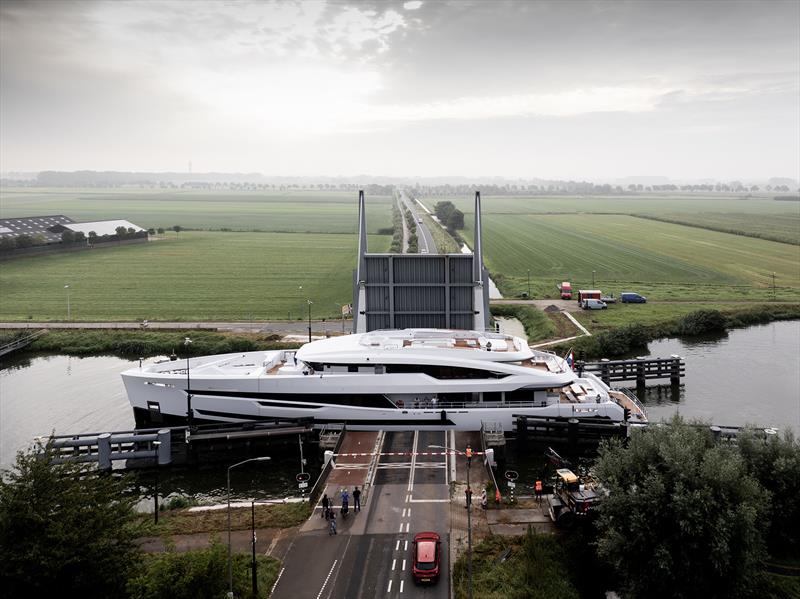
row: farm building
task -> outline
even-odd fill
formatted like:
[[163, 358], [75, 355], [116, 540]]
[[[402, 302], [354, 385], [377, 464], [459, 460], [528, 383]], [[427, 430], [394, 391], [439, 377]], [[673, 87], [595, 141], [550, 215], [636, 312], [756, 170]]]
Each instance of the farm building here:
[[110, 220], [106, 221], [99, 221], [80, 223], [68, 223], [57, 225], [53, 228], [58, 228], [58, 235], [65, 230], [70, 230], [74, 232], [83, 232], [87, 237], [92, 230], [100, 237], [104, 235], [115, 235], [117, 228], [123, 227], [127, 230], [132, 229], [138, 233], [146, 230], [126, 220]]
[[[0, 219], [0, 236], [5, 237], [17, 237], [23, 235], [27, 235], [31, 237], [42, 236], [48, 244], [53, 243], [59, 243], [61, 240], [61, 233], [64, 229], [65, 225], [74, 224], [74, 220], [64, 215], [52, 215], [48, 216], [38, 216]], [[57, 231], [53, 230], [58, 227]]]

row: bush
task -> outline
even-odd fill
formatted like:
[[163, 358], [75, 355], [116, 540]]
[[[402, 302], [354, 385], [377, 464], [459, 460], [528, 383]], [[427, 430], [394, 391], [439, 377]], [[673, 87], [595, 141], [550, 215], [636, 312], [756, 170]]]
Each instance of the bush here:
[[[170, 552], [149, 556], [139, 574], [131, 578], [128, 584], [128, 592], [131, 599], [218, 599], [226, 596], [228, 586], [227, 546], [215, 540], [208, 549], [179, 553]], [[250, 555], [236, 552], [233, 556], [233, 590], [236, 597], [251, 597], [250, 568]], [[258, 568], [259, 597], [268, 597], [276, 578], [280, 562], [274, 558], [263, 556], [257, 556]]]
[[679, 321], [677, 331], [679, 335], [697, 335], [724, 331], [726, 327], [726, 320], [723, 314], [716, 310], [701, 310], [688, 314]]
[[643, 325], [638, 324], [634, 324], [601, 333], [596, 336], [596, 341], [599, 352], [605, 356], [619, 356], [640, 348], [645, 348], [649, 339], [649, 334], [647, 330]]

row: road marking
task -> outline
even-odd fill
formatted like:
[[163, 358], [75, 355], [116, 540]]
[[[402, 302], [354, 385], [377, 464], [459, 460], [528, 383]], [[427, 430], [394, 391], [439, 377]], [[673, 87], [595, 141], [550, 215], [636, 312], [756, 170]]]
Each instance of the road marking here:
[[406, 500], [407, 503], [412, 501], [412, 495], [407, 493]]
[[387, 589], [387, 593], [391, 592], [392, 582], [393, 582], [390, 578]]
[[412, 498], [411, 503], [449, 503], [452, 501], [449, 499], [413, 499]]
[[334, 570], [338, 561], [338, 559], [333, 561], [333, 563], [325, 580], [317, 596], [317, 599], [320, 599], [327, 584], [330, 578], [330, 577]]
[[416, 459], [418, 446], [418, 439], [419, 431], [414, 431], [413, 441], [411, 461], [409, 480], [407, 489], [410, 494], [413, 490], [414, 484], [414, 472], [416, 463]]
[[402, 593], [403, 591], [404, 581], [402, 580], [400, 581], [400, 585], [399, 592]]
[[285, 569], [286, 568], [281, 568], [274, 584], [270, 592], [270, 595], [274, 594], [274, 591]]
[[408, 515], [407, 513], [408, 518], [411, 518], [411, 508], [408, 508]]
[[[448, 459], [451, 459], [450, 466], [451, 466], [450, 474], [450, 478], [451, 482], [456, 480], [456, 460], [455, 455], [451, 458], [448, 455]], [[455, 437], [454, 430], [451, 429], [449, 432], [450, 434], [450, 444], [444, 444], [450, 447], [455, 447]]]
[[403, 532], [403, 528], [404, 524], [402, 523], [401, 522], [399, 529], [399, 533], [402, 534]]
[[405, 571], [406, 567], [406, 559], [403, 559], [402, 566], [402, 571]]
[[391, 570], [394, 571], [396, 566], [396, 559], [393, 559]]
[[409, 531], [410, 525], [411, 524], [407, 522], [405, 525], [406, 529], [405, 532], [408, 533]]
[[400, 542], [401, 542], [398, 538], [396, 545], [395, 551], [399, 550]]
[[408, 547], [408, 540], [405, 540], [404, 550], [407, 551]]

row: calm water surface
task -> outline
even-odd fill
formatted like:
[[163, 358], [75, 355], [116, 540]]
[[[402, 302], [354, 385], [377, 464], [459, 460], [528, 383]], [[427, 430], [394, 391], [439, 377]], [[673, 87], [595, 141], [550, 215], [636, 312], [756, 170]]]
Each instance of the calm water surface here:
[[[649, 344], [649, 356], [662, 357], [677, 353], [686, 359], [686, 376], [676, 394], [668, 385], [649, 387], [644, 397], [651, 420], [659, 420], [677, 413], [689, 418], [700, 418], [715, 424], [730, 425], [754, 424], [800, 430], [800, 321], [787, 321], [736, 330], [722, 336], [690, 340], [666, 339]], [[13, 462], [16, 451], [26, 448], [37, 435], [133, 429], [134, 421], [120, 376], [120, 372], [138, 363], [114, 357], [78, 358], [58, 355], [6, 361], [0, 368], [0, 468]], [[234, 473], [234, 495], [243, 498], [277, 497], [295, 494], [294, 474], [298, 471], [299, 457], [290, 449], [274, 459], [266, 469], [262, 464]], [[221, 499], [225, 494], [225, 468], [210, 465], [191, 471], [172, 469], [169, 479], [160, 483], [169, 493], [197, 495], [210, 499]]]

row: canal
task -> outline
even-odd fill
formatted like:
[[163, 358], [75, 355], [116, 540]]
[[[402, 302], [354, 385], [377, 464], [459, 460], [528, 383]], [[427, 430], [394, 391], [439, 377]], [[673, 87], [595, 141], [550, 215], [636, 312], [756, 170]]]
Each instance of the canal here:
[[[800, 431], [800, 321], [785, 321], [734, 330], [720, 336], [685, 339], [665, 339], [650, 343], [646, 355], [656, 357], [678, 354], [686, 359], [686, 376], [677, 392], [666, 385], [648, 387], [643, 399], [652, 420], [666, 419], [677, 413], [687, 418], [698, 418], [715, 424], [736, 425], [754, 424]], [[16, 452], [29, 446], [34, 438], [40, 435], [131, 429], [134, 422], [119, 373], [139, 362], [106, 356], [81, 358], [58, 355], [8, 358], [0, 368], [0, 467], [8, 467], [13, 461]], [[295, 475], [299, 470], [299, 453], [289, 449], [265, 466], [259, 463], [234, 474], [233, 495], [240, 498], [275, 498], [296, 495]], [[207, 500], [221, 500], [225, 495], [225, 467], [208, 463], [195, 469], [172, 469], [169, 477], [160, 483], [166, 494], [191, 495]], [[309, 447], [306, 458], [315, 458]], [[538, 459], [530, 465], [535, 469]]]

